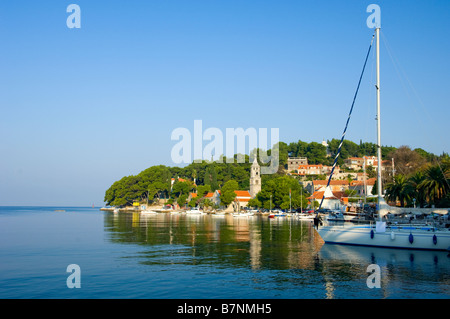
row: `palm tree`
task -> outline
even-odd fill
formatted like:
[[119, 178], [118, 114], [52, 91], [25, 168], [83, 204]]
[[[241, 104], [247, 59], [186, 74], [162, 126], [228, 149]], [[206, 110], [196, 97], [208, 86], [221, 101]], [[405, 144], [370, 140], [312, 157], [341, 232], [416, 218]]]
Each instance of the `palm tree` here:
[[386, 184], [386, 197], [388, 200], [396, 202], [398, 198], [400, 202], [401, 207], [404, 207], [406, 201], [411, 201], [412, 190], [405, 176], [401, 174], [395, 176], [393, 182]]
[[429, 203], [432, 204], [438, 205], [440, 200], [444, 199], [444, 197], [448, 194], [450, 190], [449, 183], [449, 171], [447, 166], [442, 169], [439, 165], [429, 166], [425, 171], [424, 174], [425, 179], [418, 185], [423, 191]]
[[417, 171], [416, 173], [409, 177], [407, 182], [410, 189], [410, 193], [412, 197], [412, 198], [416, 199], [418, 208], [419, 207], [423, 207], [426, 203], [426, 198], [422, 189], [420, 185], [425, 179], [424, 173], [421, 171]]
[[201, 202], [201, 205], [203, 209], [208, 210], [208, 208], [213, 206], [213, 202], [209, 199], [205, 198], [207, 199], [203, 199]]

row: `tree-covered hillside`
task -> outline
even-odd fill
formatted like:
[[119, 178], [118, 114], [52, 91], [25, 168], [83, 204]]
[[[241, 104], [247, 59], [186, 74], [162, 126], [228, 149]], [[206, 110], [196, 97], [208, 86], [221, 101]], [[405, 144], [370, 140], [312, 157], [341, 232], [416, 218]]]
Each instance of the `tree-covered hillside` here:
[[[177, 200], [185, 205], [189, 193], [196, 190], [198, 186], [205, 186], [207, 190], [212, 192], [221, 188], [227, 181], [236, 181], [237, 188], [241, 190], [248, 190], [251, 164], [246, 154], [244, 163], [226, 163], [225, 159], [221, 163], [206, 161], [199, 163], [192, 163], [184, 167], [172, 167], [161, 165], [149, 167], [138, 174], [133, 176], [126, 176], [116, 182], [106, 191], [104, 200], [107, 205], [120, 206], [130, 205], [135, 201], [146, 202], [148, 199], [150, 203], [159, 198], [170, 198], [171, 202]], [[279, 168], [276, 174], [262, 175], [262, 190], [257, 198], [265, 208], [268, 204], [269, 193], [272, 192], [274, 207], [286, 206], [286, 194], [277, 196], [277, 188], [292, 183], [279, 177], [285, 176], [288, 157], [307, 157], [310, 164], [317, 164], [332, 165], [340, 141], [336, 139], [328, 140], [328, 148], [319, 143], [299, 141], [288, 144], [281, 142], [274, 146], [279, 149]], [[428, 167], [437, 163], [444, 163], [444, 167], [448, 167], [448, 153], [437, 156], [422, 149], [412, 150], [405, 146], [397, 148], [390, 146], [382, 146], [382, 159], [389, 159], [394, 158], [396, 165], [396, 172], [408, 178], [419, 171], [425, 171]], [[357, 143], [345, 140], [341, 150], [341, 155], [338, 160], [338, 165], [343, 165], [345, 159], [349, 157], [376, 156], [376, 144], [364, 142]], [[448, 195], [448, 178], [448, 176], [444, 176], [444, 183], [447, 187], [443, 191], [439, 190], [439, 200]], [[297, 199], [299, 190], [291, 184], [291, 188]], [[172, 177], [176, 179], [175, 184], [171, 184]], [[426, 198], [437, 198], [433, 194]], [[296, 178], [288, 175], [288, 180]]]

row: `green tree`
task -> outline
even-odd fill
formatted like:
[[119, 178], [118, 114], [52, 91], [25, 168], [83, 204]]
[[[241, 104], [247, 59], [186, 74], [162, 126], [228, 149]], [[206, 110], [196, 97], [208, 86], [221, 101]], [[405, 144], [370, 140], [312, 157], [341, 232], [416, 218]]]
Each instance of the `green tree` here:
[[221, 204], [227, 207], [227, 206], [233, 202], [236, 196], [235, 190], [238, 190], [239, 185], [236, 181], [232, 180], [226, 182], [223, 186], [221, 190], [220, 201], [221, 199]]
[[185, 206], [188, 196], [187, 194], [182, 194], [178, 197], [177, 202], [180, 207], [180, 208], [184, 206]]
[[378, 195], [378, 188], [377, 183], [378, 185], [378, 179], [375, 179], [375, 182], [372, 188], [371, 194], [374, 195]]
[[135, 201], [142, 201], [147, 199], [153, 200], [154, 196], [162, 194], [168, 194], [168, 190], [170, 189], [170, 179], [171, 173], [169, 168], [160, 164], [159, 166], [154, 166], [147, 169], [135, 176], [128, 176], [124, 177], [118, 181], [114, 182], [112, 186], [105, 192], [105, 201], [107, 205], [121, 206], [126, 205], [131, 205]]
[[424, 150], [421, 148], [417, 148], [413, 150], [415, 152], [421, 156], [421, 157], [425, 159], [429, 162], [432, 162], [436, 160], [437, 158], [437, 156]]
[[253, 198], [249, 200], [248, 205], [250, 207], [258, 207], [256, 208], [262, 207], [262, 203], [256, 198]]
[[211, 186], [209, 185], [198, 185], [197, 188], [197, 197], [201, 198], [205, 196], [207, 193], [211, 191]]
[[[263, 182], [261, 192], [257, 193], [257, 198], [264, 208], [269, 208], [271, 196], [272, 196], [272, 208], [280, 208], [284, 209], [289, 208], [291, 202], [292, 208], [299, 208], [301, 205], [306, 208], [307, 202], [307, 196], [309, 195], [302, 187], [296, 179], [290, 176], [284, 175], [282, 176], [278, 176], [272, 179]], [[291, 191], [291, 201], [289, 198], [289, 191]]]
[[419, 171], [409, 177], [407, 182], [410, 189], [410, 191], [412, 199], [416, 199], [416, 206], [419, 207], [423, 207], [426, 203], [426, 197], [424, 191], [422, 190], [421, 183], [424, 181], [425, 177], [422, 171]]
[[205, 209], [208, 209], [213, 206], [213, 202], [209, 199], [207, 198], [203, 198], [205, 199], [202, 199], [201, 203], [201, 207]]
[[368, 142], [364, 142], [360, 141], [359, 149], [359, 153], [358, 157], [367, 156], [376, 156], [377, 154], [377, 149], [376, 144]]
[[[342, 144], [341, 149], [340, 155], [337, 162], [338, 165], [343, 165], [344, 163], [344, 159], [351, 157], [355, 157], [359, 156], [360, 153], [360, 149], [358, 145], [352, 141], [344, 140]], [[336, 139], [332, 139], [331, 141], [327, 142], [331, 153], [332, 153], [334, 157], [337, 153], [339, 148], [340, 142], [340, 140]]]
[[311, 164], [315, 164], [324, 163], [326, 160], [326, 147], [323, 145], [319, 143], [315, 142], [310, 142], [312, 143], [309, 143], [306, 151], [306, 155], [308, 158], [308, 163]]
[[211, 186], [211, 191], [215, 191], [215, 190], [219, 189], [219, 185], [217, 179], [217, 173], [216, 168], [214, 162], [213, 164], [209, 164], [206, 169], [204, 181], [204, 184], [207, 184]]
[[177, 197], [179, 197], [181, 195], [188, 195], [191, 189], [191, 183], [187, 182], [182, 182], [178, 181], [174, 183], [172, 190], [172, 194], [173, 194]]
[[197, 202], [198, 198], [193, 198], [189, 201], [188, 206], [192, 207], [196, 207], [198, 203]]
[[368, 176], [368, 178], [373, 178], [377, 176], [375, 168], [372, 166], [366, 166], [366, 173]]
[[141, 178], [138, 176], [127, 176], [116, 182], [106, 191], [105, 196], [105, 201], [108, 205], [119, 206], [130, 205], [136, 200], [141, 200], [147, 191], [146, 186], [141, 183]]
[[159, 198], [160, 194], [166, 190], [167, 190], [167, 185], [159, 181], [152, 183], [148, 186], [148, 192], [147, 194], [149, 202], [152, 201], [154, 201], [155, 197]]
[[128, 202], [125, 198], [118, 198], [114, 200], [111, 204], [111, 205], [119, 207], [122, 206], [124, 206], [129, 203]]
[[304, 157], [307, 155], [307, 151], [308, 143], [300, 140], [296, 143], [290, 143], [287, 150], [290, 157]]
[[430, 204], [439, 205], [439, 202], [444, 199], [449, 192], [449, 171], [445, 165], [441, 171], [440, 165], [435, 165], [427, 168], [424, 172], [424, 180], [418, 185], [424, 193], [427, 199]]
[[405, 201], [411, 201], [413, 193], [412, 194], [411, 189], [407, 179], [404, 175], [399, 174], [394, 177], [394, 181], [386, 185], [386, 195], [387, 199], [394, 202], [398, 199], [400, 202], [401, 207], [405, 207]]

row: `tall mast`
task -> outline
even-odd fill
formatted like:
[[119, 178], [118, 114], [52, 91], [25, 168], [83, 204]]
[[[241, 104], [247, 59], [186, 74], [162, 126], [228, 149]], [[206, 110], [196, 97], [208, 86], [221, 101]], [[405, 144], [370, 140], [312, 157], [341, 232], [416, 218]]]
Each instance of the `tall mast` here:
[[382, 197], [382, 186], [381, 175], [382, 171], [381, 166], [382, 168], [381, 161], [381, 141], [380, 110], [380, 58], [379, 60], [380, 54], [380, 47], [379, 43], [380, 43], [379, 39], [380, 35], [380, 27], [377, 27], [375, 31], [376, 35], [376, 77], [377, 84], [376, 82], [377, 96], [377, 158], [378, 162], [377, 169], [377, 184], [378, 202], [378, 206], [380, 209], [380, 204]]

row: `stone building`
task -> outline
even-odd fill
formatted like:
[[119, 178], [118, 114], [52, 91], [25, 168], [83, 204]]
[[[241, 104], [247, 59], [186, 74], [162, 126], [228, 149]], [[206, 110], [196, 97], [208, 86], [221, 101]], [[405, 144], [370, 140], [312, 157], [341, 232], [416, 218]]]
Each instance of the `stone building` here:
[[298, 169], [299, 165], [308, 165], [308, 161], [306, 157], [289, 157], [287, 161], [288, 168], [287, 169], [288, 172], [296, 171]]
[[261, 191], [261, 181], [260, 170], [260, 166], [257, 161], [257, 158], [255, 157], [254, 161], [251, 167], [250, 174], [250, 194], [251, 198], [255, 198], [257, 194], [257, 193]]

